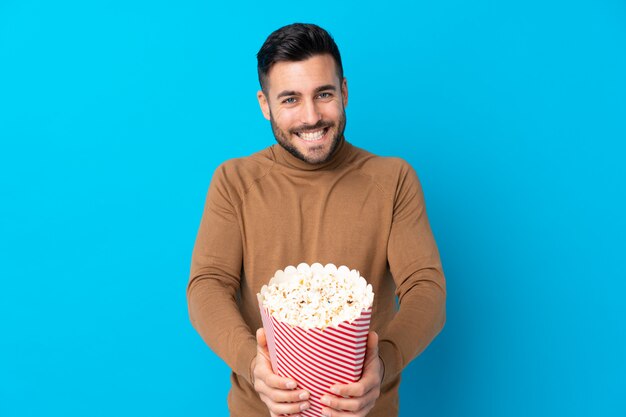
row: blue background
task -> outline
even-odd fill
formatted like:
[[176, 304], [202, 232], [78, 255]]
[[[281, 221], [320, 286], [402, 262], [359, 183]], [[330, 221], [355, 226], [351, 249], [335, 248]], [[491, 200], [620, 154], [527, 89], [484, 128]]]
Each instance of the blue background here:
[[415, 167], [423, 183], [431, 225], [438, 242], [448, 282], [447, 324], [442, 333], [405, 371], [401, 395], [401, 416], [626, 416], [625, 250], [626, 3], [617, 0], [551, 1], [327, 2], [252, 2], [214, 5], [207, 1], [66, 1], [0, 0], [0, 416], [194, 416], [227, 415], [228, 368], [203, 343], [188, 321], [185, 292], [192, 249], [212, 171], [225, 159], [251, 154], [275, 142], [257, 106], [256, 52], [270, 31], [294, 21], [315, 22], [331, 31], [341, 49], [350, 90], [346, 136], [354, 144], [382, 155], [402, 156]]

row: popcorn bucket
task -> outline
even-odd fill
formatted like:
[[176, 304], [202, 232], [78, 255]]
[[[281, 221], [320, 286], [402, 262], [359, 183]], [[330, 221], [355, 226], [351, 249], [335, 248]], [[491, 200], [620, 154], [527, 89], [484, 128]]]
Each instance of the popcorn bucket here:
[[319, 398], [330, 392], [329, 388], [336, 383], [346, 384], [358, 381], [361, 377], [366, 350], [366, 346], [371, 316], [371, 308], [362, 311], [361, 315], [351, 323], [347, 321], [340, 323], [338, 327], [327, 327], [322, 330], [315, 328], [306, 330], [300, 327], [280, 322], [270, 315], [269, 311], [260, 303], [261, 316], [266, 334], [273, 371], [280, 376], [291, 378], [298, 382], [298, 387], [310, 392], [310, 408], [299, 414], [309, 417], [321, 416], [322, 405]]

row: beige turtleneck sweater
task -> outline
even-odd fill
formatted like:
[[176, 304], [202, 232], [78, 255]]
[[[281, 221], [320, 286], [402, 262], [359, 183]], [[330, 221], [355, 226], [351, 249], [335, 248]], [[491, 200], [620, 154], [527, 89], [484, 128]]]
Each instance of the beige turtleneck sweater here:
[[294, 157], [277, 144], [248, 157], [227, 161], [216, 170], [211, 182], [193, 253], [187, 296], [191, 322], [207, 344], [233, 370], [231, 391], [227, 401], [233, 417], [269, 416], [269, 412], [250, 384], [250, 364], [256, 353], [255, 330], [262, 326], [256, 294], [277, 270], [303, 262], [342, 265], [358, 270], [372, 285], [375, 294], [371, 326], [379, 335], [379, 349], [385, 372], [380, 396], [369, 417], [390, 417], [398, 414], [398, 388], [402, 369], [428, 345], [442, 328], [445, 320], [445, 281], [438, 251], [427, 218], [422, 190], [414, 170], [402, 159], [379, 157], [342, 141], [331, 160], [321, 165], [311, 165]]

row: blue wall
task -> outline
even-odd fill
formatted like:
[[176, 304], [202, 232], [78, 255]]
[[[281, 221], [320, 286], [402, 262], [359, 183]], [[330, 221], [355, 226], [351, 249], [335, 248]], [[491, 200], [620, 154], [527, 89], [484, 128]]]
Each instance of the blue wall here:
[[227, 415], [228, 369], [203, 343], [188, 322], [185, 294], [191, 252], [211, 174], [223, 159], [250, 154], [273, 143], [272, 131], [258, 109], [255, 53], [269, 32], [294, 20], [319, 23], [334, 35], [342, 51], [351, 94], [346, 135], [351, 142], [379, 154], [405, 157], [416, 169], [424, 186], [431, 225], [438, 241], [448, 281], [448, 319], [444, 331], [404, 373], [401, 416], [626, 416], [625, 256], [626, 4], [622, 1], [443, 1], [414, 3], [254, 2], [215, 6], [208, 1], [0, 1], [0, 416], [194, 416]]

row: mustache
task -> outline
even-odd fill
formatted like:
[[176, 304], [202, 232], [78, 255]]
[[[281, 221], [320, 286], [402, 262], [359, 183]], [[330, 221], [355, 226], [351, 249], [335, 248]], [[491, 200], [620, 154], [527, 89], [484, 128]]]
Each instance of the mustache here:
[[303, 125], [296, 128], [290, 130], [290, 133], [295, 134], [296, 134], [309, 131], [313, 131], [321, 129], [328, 128], [334, 126], [334, 123], [329, 121], [320, 120], [316, 124], [312, 125]]

